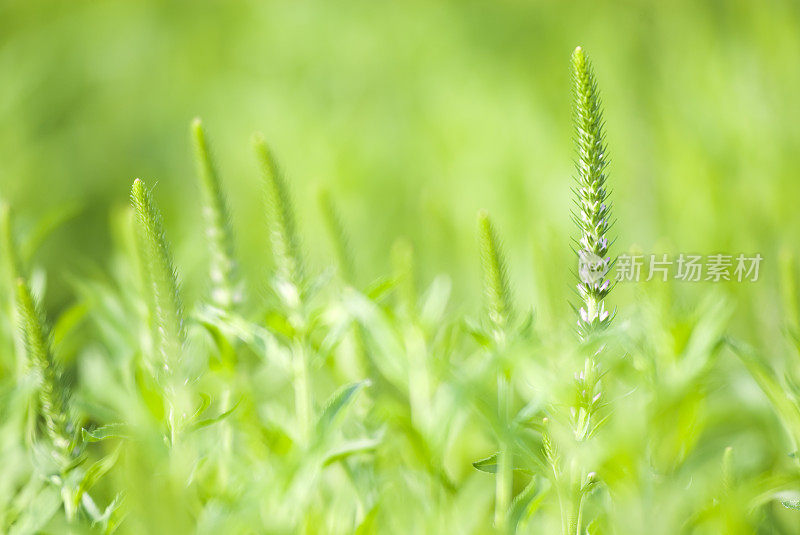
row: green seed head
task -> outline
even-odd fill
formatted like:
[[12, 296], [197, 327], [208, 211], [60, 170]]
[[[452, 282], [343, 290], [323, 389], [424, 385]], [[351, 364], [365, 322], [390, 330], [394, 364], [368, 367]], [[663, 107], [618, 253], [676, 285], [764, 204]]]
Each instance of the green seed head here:
[[16, 278], [16, 294], [17, 312], [21, 323], [20, 327], [24, 336], [28, 365], [38, 378], [38, 412], [44, 425], [44, 432], [55, 448], [56, 459], [63, 464], [67, 463], [71, 439], [68, 430], [67, 405], [69, 394], [61, 375], [61, 371], [53, 357], [51, 336], [40, 313], [29, 288], [24, 279]]
[[268, 213], [272, 252], [275, 260], [278, 278], [292, 284], [299, 290], [303, 289], [305, 277], [299, 239], [297, 232], [294, 214], [287, 186], [278, 168], [270, 150], [261, 134], [255, 134], [254, 139], [254, 148], [261, 167], [265, 185], [265, 190]]
[[572, 68], [576, 149], [578, 154], [576, 165], [576, 210], [573, 216], [580, 233], [577, 239], [579, 262], [579, 277], [578, 291], [582, 301], [579, 311], [579, 334], [584, 337], [598, 328], [605, 327], [610, 321], [610, 315], [605, 309], [603, 301], [610, 289], [610, 282], [606, 276], [611, 263], [608, 257], [611, 202], [607, 200], [606, 177], [607, 155], [604, 138], [601, 102], [591, 63], [581, 47], [577, 47], [572, 55]]
[[11, 218], [11, 209], [7, 202], [0, 200], [0, 254], [2, 254], [5, 273], [9, 280], [15, 280], [19, 275], [20, 271], [18, 255], [16, 246], [14, 242]]
[[340, 273], [344, 281], [349, 283], [353, 282], [355, 270], [353, 256], [347, 235], [336, 207], [328, 191], [321, 191], [319, 199], [323, 217], [332, 241]]
[[197, 118], [190, 124], [202, 194], [202, 213], [205, 224], [205, 231], [210, 251], [211, 259], [210, 266], [211, 296], [214, 303], [225, 310], [230, 309], [238, 299], [235, 289], [236, 265], [234, 258], [234, 240], [226, 203], [217, 171], [212, 158], [201, 119]]
[[501, 245], [487, 212], [481, 211], [478, 216], [479, 240], [484, 279], [484, 290], [487, 301], [488, 314], [497, 335], [505, 329], [512, 317], [511, 294], [508, 279], [506, 265], [502, 250]]
[[141, 179], [136, 179], [132, 184], [131, 199], [137, 217], [140, 242], [143, 252], [142, 256], [145, 263], [146, 277], [151, 293], [150, 297], [151, 315], [158, 344], [159, 368], [167, 373], [180, 357], [184, 336], [184, 323], [177, 276], [164, 232], [160, 213], [152, 198], [151, 194]]

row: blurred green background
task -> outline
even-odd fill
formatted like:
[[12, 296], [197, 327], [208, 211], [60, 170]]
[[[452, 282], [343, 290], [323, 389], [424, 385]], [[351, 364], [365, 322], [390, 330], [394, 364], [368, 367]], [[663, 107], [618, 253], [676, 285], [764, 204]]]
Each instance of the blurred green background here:
[[[262, 276], [267, 245], [260, 181], [250, 143], [251, 133], [262, 130], [272, 145], [293, 188], [302, 233], [315, 265], [325, 266], [331, 254], [316, 203], [319, 189], [331, 190], [356, 249], [360, 277], [366, 282], [388, 270], [391, 244], [402, 235], [414, 245], [422, 279], [444, 271], [454, 278], [457, 303], [472, 310], [480, 297], [475, 225], [476, 210], [487, 207], [505, 238], [520, 303], [536, 303], [544, 322], [569, 316], [572, 254], [569, 248], [572, 160], [568, 55], [577, 44], [585, 46], [594, 62], [605, 101], [618, 252], [634, 247], [647, 252], [762, 253], [762, 281], [752, 285], [729, 285], [740, 307], [735, 324], [768, 340], [780, 332], [777, 281], [777, 252], [797, 246], [798, 231], [800, 88], [800, 6], [797, 2], [695, 1], [652, 2], [408, 1], [188, 2], [0, 1], [0, 194], [12, 202], [25, 226], [69, 205], [80, 210], [45, 243], [36, 260], [50, 273], [48, 298], [56, 309], [70, 299], [65, 276], [106, 264], [110, 253], [109, 212], [125, 203], [134, 176], [154, 183], [184, 279], [197, 290], [202, 279], [200, 216], [188, 128], [191, 118], [201, 115], [210, 134], [231, 204], [245, 271]], [[676, 285], [671, 291], [697, 294], [714, 290], [710, 285]], [[628, 286], [612, 300], [621, 308], [640, 290]]]

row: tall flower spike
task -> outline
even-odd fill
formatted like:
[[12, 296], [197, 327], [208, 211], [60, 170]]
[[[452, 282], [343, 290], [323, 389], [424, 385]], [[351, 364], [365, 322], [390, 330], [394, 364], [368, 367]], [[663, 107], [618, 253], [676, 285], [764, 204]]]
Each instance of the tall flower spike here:
[[4, 201], [0, 201], [0, 248], [3, 258], [3, 267], [7, 276], [13, 281], [19, 276], [20, 270], [17, 249], [14, 242], [10, 206]]
[[479, 230], [479, 241], [484, 280], [484, 290], [487, 300], [488, 315], [496, 332], [495, 336], [499, 336], [507, 326], [512, 316], [511, 298], [505, 259], [503, 255], [501, 245], [487, 212], [481, 211], [478, 216]]
[[[5, 289], [9, 298], [8, 302], [14, 325], [20, 322], [18, 317], [17, 292], [15, 282], [21, 273], [21, 269], [17, 246], [14, 239], [14, 234], [11, 207], [4, 201], [0, 201], [0, 256], [2, 260], [2, 273], [6, 282]], [[16, 359], [16, 367], [18, 376], [23, 375], [26, 360], [25, 335], [21, 330], [15, 330], [13, 336]]]
[[[511, 296], [506, 267], [499, 240], [487, 213], [481, 210], [478, 217], [479, 242], [484, 278], [484, 289], [487, 300], [487, 312], [492, 325], [492, 335], [497, 349], [501, 352], [505, 342], [506, 330], [512, 318]], [[513, 495], [513, 471], [509, 425], [513, 400], [513, 392], [510, 369], [502, 363], [497, 375], [497, 386], [498, 412], [500, 432], [497, 460], [494, 525], [502, 532], [506, 529], [510, 505]]]
[[24, 279], [18, 278], [16, 282], [16, 293], [17, 313], [21, 323], [20, 327], [24, 337], [28, 364], [38, 376], [40, 382], [38, 390], [39, 410], [44, 426], [45, 433], [55, 448], [56, 457], [63, 467], [68, 463], [71, 440], [68, 428], [67, 412], [66, 410], [68, 395], [60, 374], [60, 370], [53, 357], [52, 345], [49, 333], [36, 306], [32, 295]]
[[604, 125], [598, 88], [590, 61], [581, 47], [577, 47], [572, 55], [575, 134], [575, 139], [578, 156], [576, 167], [577, 173], [576, 177], [577, 213], [572, 214], [580, 232], [578, 243], [579, 277], [578, 292], [582, 301], [579, 311], [578, 327], [579, 335], [583, 338], [608, 324], [611, 318], [604, 305], [604, 299], [611, 289], [607, 275], [610, 265], [608, 254], [611, 203], [607, 201], [606, 176], [607, 157], [603, 129]]
[[164, 232], [160, 213], [154, 202], [150, 191], [140, 179], [136, 179], [132, 185], [131, 199], [139, 224], [139, 239], [145, 263], [147, 283], [150, 287], [151, 312], [155, 330], [161, 371], [168, 375], [172, 373], [172, 367], [180, 357], [184, 338], [184, 326], [182, 305], [180, 301], [178, 281]]
[[210, 267], [211, 293], [212, 301], [221, 308], [228, 310], [233, 306], [237, 298], [235, 289], [236, 265], [234, 258], [234, 240], [228, 211], [217, 170], [211, 156], [205, 132], [201, 120], [197, 118], [191, 123], [191, 132], [194, 144], [198, 172], [202, 193], [202, 212], [205, 222], [211, 257]]
[[355, 272], [353, 255], [349, 245], [349, 241], [344, 226], [334, 203], [328, 191], [324, 190], [320, 193], [319, 201], [325, 223], [328, 229], [333, 246], [342, 279], [348, 283], [353, 283], [354, 276]]
[[254, 139], [254, 147], [264, 176], [266, 198], [269, 215], [270, 230], [272, 251], [275, 259], [278, 277], [283, 281], [293, 284], [298, 291], [302, 290], [304, 279], [304, 269], [294, 215], [288, 189], [269, 148], [261, 134], [255, 134]]

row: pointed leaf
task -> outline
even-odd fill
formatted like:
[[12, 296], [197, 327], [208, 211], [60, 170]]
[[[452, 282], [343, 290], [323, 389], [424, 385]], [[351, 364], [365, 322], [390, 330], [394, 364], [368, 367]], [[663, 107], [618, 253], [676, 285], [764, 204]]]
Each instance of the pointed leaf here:
[[189, 426], [189, 431], [192, 431], [212, 425], [224, 419], [234, 412], [238, 407], [241, 402], [241, 398], [234, 406], [217, 416], [213, 418], [204, 419], [196, 422]]
[[80, 502], [83, 495], [113, 467], [119, 457], [120, 447], [117, 447], [112, 453], [100, 459], [91, 465], [86, 471], [79, 485], [74, 497], [74, 503], [76, 508]]
[[351, 406], [357, 394], [364, 388], [370, 385], [369, 379], [344, 386], [338, 390], [330, 397], [323, 410], [317, 423], [317, 431], [318, 439], [322, 439], [331, 429], [336, 423], [346, 409]]
[[82, 437], [84, 442], [97, 442], [109, 439], [118, 438], [128, 438], [126, 433], [127, 427], [125, 424], [115, 423], [99, 427], [92, 430], [82, 429]]
[[[480, 471], [488, 473], [497, 473], [498, 457], [499, 453], [494, 453], [488, 457], [472, 463], [474, 468]], [[523, 464], [520, 460], [519, 456], [515, 455], [513, 462], [513, 470], [522, 473], [531, 473], [531, 471], [523, 467]]]
[[472, 463], [475, 468], [481, 471], [489, 473], [497, 473], [498, 457], [499, 453], [494, 453], [488, 457]]
[[548, 489], [546, 480], [544, 480], [544, 486], [539, 484], [539, 480], [534, 477], [524, 489], [513, 499], [509, 512], [509, 533], [515, 533], [520, 523], [526, 520], [532, 516], [540, 506], [546, 494]]
[[327, 466], [346, 459], [351, 456], [362, 453], [366, 453], [374, 451], [381, 442], [381, 438], [366, 438], [349, 441], [328, 453], [322, 465]]

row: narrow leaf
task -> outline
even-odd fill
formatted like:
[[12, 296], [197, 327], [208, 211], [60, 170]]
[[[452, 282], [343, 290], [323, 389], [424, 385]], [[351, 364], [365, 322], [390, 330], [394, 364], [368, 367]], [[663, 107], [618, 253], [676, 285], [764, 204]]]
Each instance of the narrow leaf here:
[[328, 400], [319, 418], [316, 428], [318, 438], [321, 439], [331, 430], [347, 408], [352, 405], [358, 393], [363, 389], [370, 385], [369, 379], [344, 386], [335, 392]]
[[118, 446], [112, 453], [100, 459], [91, 465], [86, 471], [79, 485], [74, 497], [74, 503], [77, 508], [84, 494], [94, 486], [114, 465], [119, 457], [120, 447]]
[[82, 437], [85, 442], [97, 442], [111, 439], [124, 438], [128, 438], [127, 432], [128, 428], [125, 424], [117, 423], [113, 423], [90, 430], [82, 429]]

